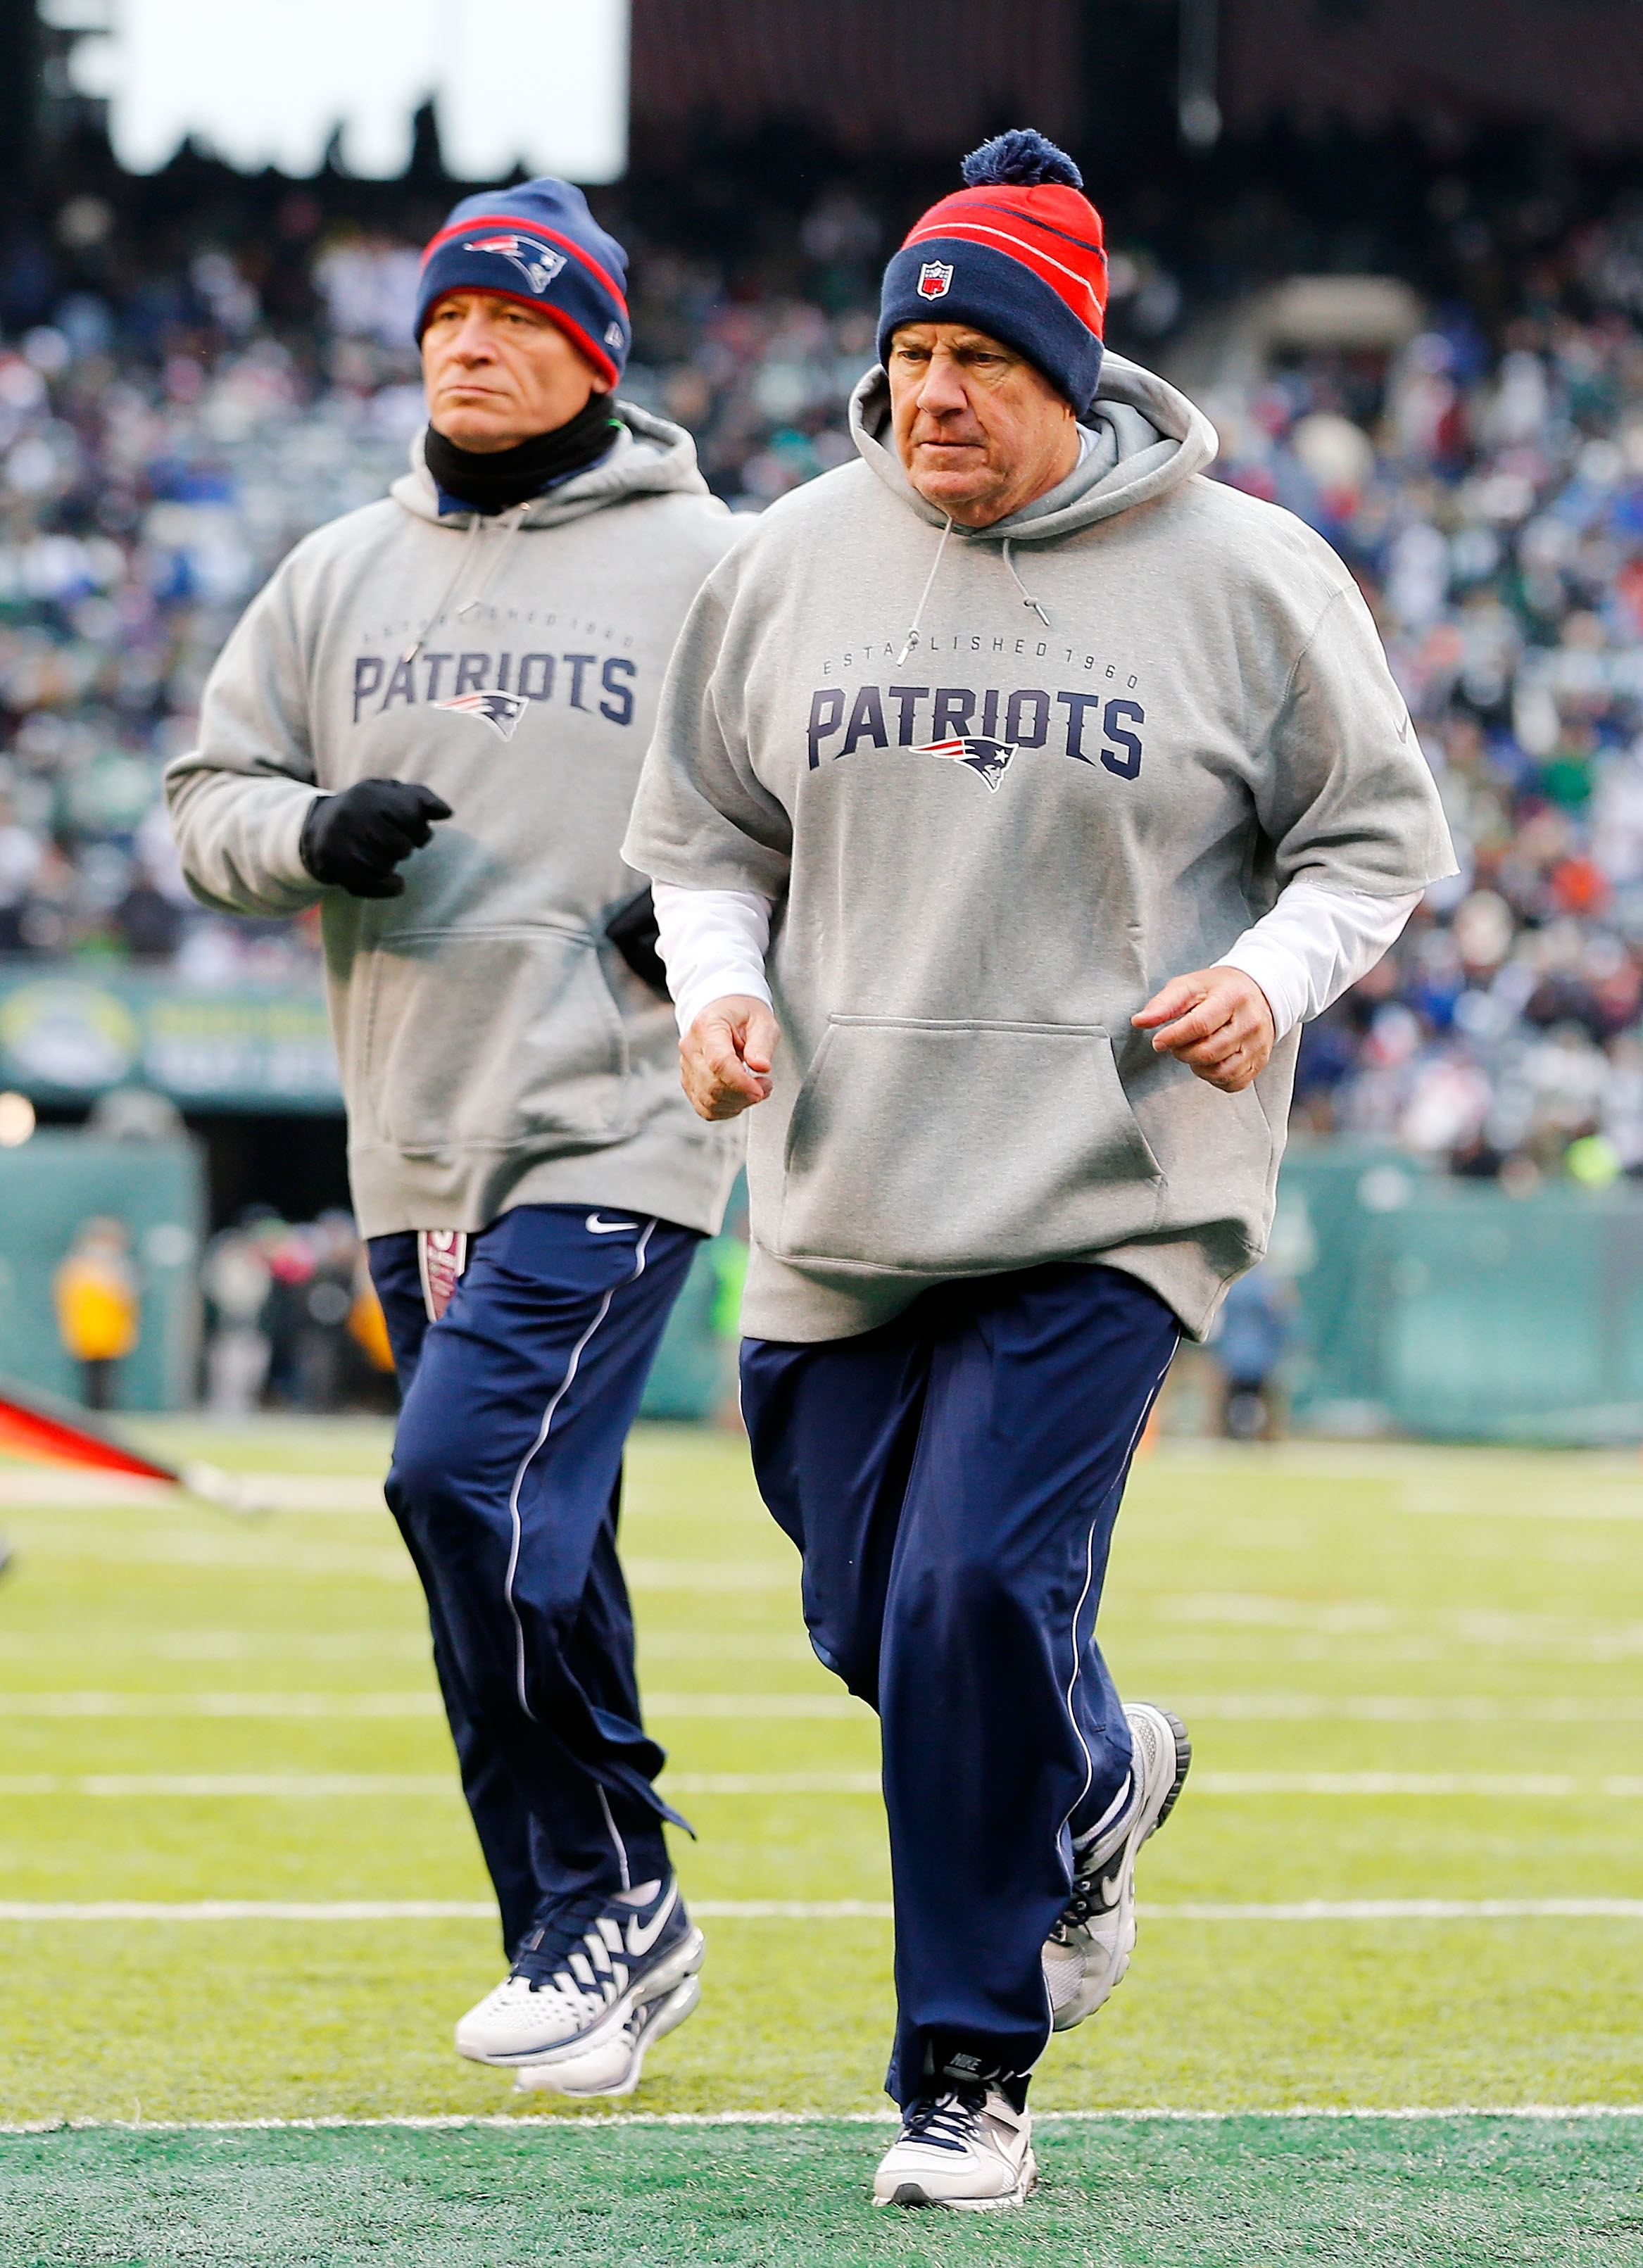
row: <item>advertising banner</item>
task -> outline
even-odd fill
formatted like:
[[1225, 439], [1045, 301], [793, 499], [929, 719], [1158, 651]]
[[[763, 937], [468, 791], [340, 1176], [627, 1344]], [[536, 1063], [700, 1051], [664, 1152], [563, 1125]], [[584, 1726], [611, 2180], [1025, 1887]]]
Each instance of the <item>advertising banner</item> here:
[[59, 967], [43, 973], [30, 968], [0, 973], [0, 1084], [43, 1101], [79, 1101], [128, 1083], [146, 1086], [169, 1095], [183, 1108], [334, 1113], [342, 1104], [324, 999], [319, 985], [195, 990], [161, 977]]

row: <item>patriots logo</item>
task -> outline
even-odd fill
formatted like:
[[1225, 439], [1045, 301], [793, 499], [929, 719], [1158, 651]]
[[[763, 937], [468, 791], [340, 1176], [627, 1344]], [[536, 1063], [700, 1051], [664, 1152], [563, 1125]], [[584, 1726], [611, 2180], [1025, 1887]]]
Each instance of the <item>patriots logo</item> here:
[[917, 280], [917, 289], [919, 296], [930, 299], [945, 296], [951, 286], [954, 271], [952, 264], [937, 261], [926, 261], [921, 265]]
[[491, 254], [509, 261], [525, 276], [534, 294], [541, 294], [566, 265], [565, 256], [538, 239], [516, 232], [506, 232], [466, 242], [463, 251]]
[[914, 752], [965, 764], [977, 773], [991, 791], [996, 791], [1016, 751], [1016, 745], [981, 737], [965, 736], [925, 745]]
[[498, 691], [482, 691], [433, 703], [439, 709], [475, 717], [491, 725], [505, 741], [512, 738], [519, 718], [530, 704], [527, 697]]

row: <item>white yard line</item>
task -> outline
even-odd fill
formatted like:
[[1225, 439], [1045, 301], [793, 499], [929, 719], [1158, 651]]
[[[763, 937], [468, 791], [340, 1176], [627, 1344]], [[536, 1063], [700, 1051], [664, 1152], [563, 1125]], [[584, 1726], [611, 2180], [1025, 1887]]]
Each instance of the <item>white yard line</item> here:
[[1328, 1696], [1274, 1690], [1267, 1693], [1171, 1697], [1171, 1705], [1190, 1719], [1233, 1722], [1308, 1720], [1400, 1723], [1629, 1723], [1643, 1719], [1643, 1696], [1543, 1697], [1354, 1695]]
[[132, 1693], [79, 1691], [0, 1693], [0, 1718], [105, 1719], [166, 1719], [234, 1718], [322, 1719], [346, 1718], [379, 1719], [439, 1717], [443, 1714], [438, 1694], [431, 1690], [398, 1693]]
[[837, 1719], [872, 1723], [876, 1720], [869, 1705], [844, 1691], [799, 1693], [692, 1693], [650, 1691], [643, 1696], [646, 1716], [691, 1717], [734, 1719], [761, 1718]]
[[750, 1797], [798, 1794], [879, 1795], [881, 1786], [880, 1775], [875, 1771], [853, 1772], [800, 1772], [770, 1774], [668, 1773], [664, 1793], [667, 1794]]
[[[0, 1507], [98, 1510], [176, 1506], [186, 1500], [170, 1483], [91, 1469], [43, 1465], [0, 1468]], [[380, 1476], [236, 1471], [233, 1477], [244, 1485], [247, 1497], [272, 1510], [324, 1513], [370, 1513], [388, 1520]]]
[[1533, 1900], [1454, 1900], [1308, 1901], [1271, 1904], [1183, 1902], [1168, 1904], [1140, 1904], [1137, 1910], [1144, 1919], [1205, 1922], [1313, 1922], [1474, 1921], [1558, 1918], [1643, 1920], [1643, 1899], [1579, 1898]]
[[[123, 1800], [243, 1797], [288, 1800], [379, 1796], [455, 1798], [460, 1791], [454, 1771], [447, 1774], [285, 1773], [0, 1775], [0, 1799], [70, 1795]], [[673, 1774], [667, 1784], [668, 1795], [772, 1796], [777, 1795], [877, 1795], [880, 1783], [877, 1772], [798, 1772], [781, 1774]]]
[[70, 1776], [48, 1774], [0, 1777], [0, 1797], [73, 1795], [116, 1800], [142, 1799], [242, 1797], [284, 1800], [377, 1796], [441, 1798], [460, 1793], [454, 1772], [448, 1774], [188, 1774], [168, 1775], [98, 1774]]
[[[1486, 1696], [1418, 1697], [1371, 1695], [1333, 1697], [1278, 1691], [1261, 1694], [1172, 1697], [1172, 1704], [1191, 1721], [1311, 1721], [1385, 1723], [1631, 1723], [1643, 1720], [1643, 1697], [1549, 1697], [1522, 1700]], [[404, 1692], [158, 1693], [75, 1690], [0, 1692], [0, 1718], [418, 1718], [441, 1715], [438, 1695], [431, 1688]], [[729, 1719], [782, 1719], [872, 1722], [868, 1706], [845, 1692], [651, 1692], [644, 1697], [647, 1715]]]
[[[496, 1910], [493, 1903], [466, 1901], [340, 1901], [331, 1902], [207, 1900], [176, 1904], [137, 1901], [67, 1902], [0, 1901], [0, 1922], [135, 1922], [201, 1923], [231, 1921], [338, 1923], [407, 1920], [476, 1920], [495, 1924]], [[689, 1911], [697, 1918], [719, 1920], [888, 1920], [894, 1910], [886, 1901], [751, 1901], [691, 1900]]]
[[[459, 1788], [454, 1774], [328, 1773], [99, 1774], [41, 1774], [0, 1776], [0, 1799], [66, 1796], [129, 1800], [241, 1797], [286, 1800], [346, 1797], [455, 1797]], [[1566, 1775], [1199, 1772], [1191, 1778], [1195, 1795], [1227, 1798], [1310, 1797], [1626, 1800], [1643, 1799], [1643, 1776], [1582, 1779]], [[773, 1797], [777, 1796], [878, 1795], [881, 1785], [877, 1772], [815, 1772], [757, 1774], [681, 1772], [668, 1775], [664, 1792], [670, 1796]]]
[[656, 1558], [623, 1554], [623, 1565], [630, 1587], [638, 1590], [725, 1592], [770, 1589], [798, 1591], [799, 1564], [796, 1553], [783, 1560], [723, 1560]]
[[[284, 1693], [152, 1693], [79, 1690], [0, 1693], [0, 1718], [131, 1718], [135, 1719], [255, 1718], [295, 1719], [438, 1717], [443, 1713], [438, 1693], [429, 1690], [395, 1693], [320, 1692]], [[764, 1718], [873, 1720], [866, 1705], [845, 1693], [655, 1693], [645, 1696], [648, 1715], [733, 1719]]]
[[[1285, 1904], [1142, 1903], [1138, 1912], [1144, 1920], [1205, 1923], [1380, 1923], [1393, 1921], [1469, 1922], [1540, 1918], [1643, 1920], [1643, 1899], [1571, 1898], [1542, 1900], [1459, 1900], [1306, 1901]], [[496, 1920], [494, 1905], [482, 1901], [338, 1901], [328, 1902], [205, 1900], [180, 1903], [131, 1901], [71, 1902], [0, 1901], [0, 1922], [273, 1922], [341, 1923], [407, 1920]], [[689, 1911], [698, 1918], [715, 1920], [846, 1921], [893, 1919], [893, 1906], [887, 1901], [692, 1900]]]
[[[898, 2114], [888, 2108], [848, 2113], [822, 2110], [732, 2110], [709, 2113], [603, 2112], [571, 2118], [533, 2113], [450, 2114], [374, 2117], [329, 2116], [192, 2121], [47, 2120], [0, 2123], [0, 2135], [26, 2136], [66, 2132], [135, 2133], [306, 2132], [388, 2129], [428, 2132], [478, 2128], [533, 2129], [545, 2137], [590, 2127], [748, 2127], [895, 2124]], [[1536, 2123], [1618, 2121], [1643, 2118], [1643, 2104], [1584, 2104], [1454, 2105], [1405, 2107], [1291, 2105], [1233, 2110], [1179, 2109], [1161, 2106], [1094, 2110], [1035, 2110], [1035, 2124], [1211, 2124], [1254, 2119], [1365, 2123], [1452, 2120], [1514, 2120]]]
[[1192, 1792], [1200, 1796], [1482, 1797], [1486, 1798], [1625, 1800], [1643, 1799], [1643, 1776], [1617, 1776], [1585, 1779], [1565, 1774], [1427, 1774], [1389, 1772], [1315, 1772], [1283, 1773], [1202, 1771], [1192, 1776]]
[[353, 1574], [399, 1585], [416, 1581], [409, 1557], [391, 1535], [379, 1546], [294, 1540], [299, 1534], [283, 1523], [239, 1521], [232, 1526], [220, 1515], [212, 1515], [210, 1524], [178, 1526], [152, 1521], [114, 1534], [92, 1532], [60, 1521], [25, 1540], [23, 1549], [32, 1562], [67, 1560], [113, 1567], [120, 1565], [181, 1566], [254, 1575], [261, 1573], [323, 1577], [335, 1580]]
[[1417, 1633], [1456, 1643], [1521, 1651], [1529, 1646], [1576, 1646], [1587, 1650], [1587, 1659], [1607, 1659], [1643, 1651], [1643, 1622], [1616, 1623], [1584, 1616], [1528, 1613], [1489, 1607], [1407, 1608], [1367, 1598], [1321, 1602], [1282, 1594], [1226, 1591], [1156, 1595], [1142, 1608], [1146, 1619], [1160, 1623], [1293, 1631], [1345, 1638], [1362, 1638], [1380, 1642], [1398, 1632]]
[[182, 1924], [225, 1922], [269, 1922], [336, 1923], [426, 1920], [475, 1920], [496, 1923], [495, 1903], [471, 1901], [345, 1901], [326, 1902], [203, 1900], [186, 1903], [137, 1901], [65, 1902], [0, 1901], [0, 1923], [104, 1923], [152, 1922]]

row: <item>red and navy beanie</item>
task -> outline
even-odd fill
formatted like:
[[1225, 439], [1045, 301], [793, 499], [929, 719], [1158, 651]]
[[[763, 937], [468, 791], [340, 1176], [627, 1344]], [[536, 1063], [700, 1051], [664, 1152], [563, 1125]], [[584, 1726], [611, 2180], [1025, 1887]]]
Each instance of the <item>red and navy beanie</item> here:
[[419, 342], [434, 305], [446, 292], [465, 287], [513, 298], [541, 309], [564, 332], [612, 389], [618, 383], [630, 348], [631, 330], [625, 293], [627, 256], [622, 246], [596, 225], [580, 190], [563, 180], [547, 177], [463, 199], [427, 247], [424, 257], [416, 307], [415, 335]]
[[1082, 193], [1082, 177], [1072, 159], [1033, 129], [1013, 129], [987, 143], [963, 160], [964, 188], [938, 202], [918, 221], [888, 265], [883, 282], [878, 344], [880, 361], [888, 364], [891, 337], [901, 325], [934, 321], [967, 323], [1014, 349], [1035, 364], [1082, 416], [1093, 401], [1101, 361], [1108, 275], [1101, 217]]

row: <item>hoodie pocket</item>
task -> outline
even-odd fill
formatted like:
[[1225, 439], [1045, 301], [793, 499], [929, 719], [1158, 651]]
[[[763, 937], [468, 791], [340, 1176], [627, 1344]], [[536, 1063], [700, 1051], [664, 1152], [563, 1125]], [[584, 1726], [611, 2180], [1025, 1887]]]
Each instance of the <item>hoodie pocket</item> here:
[[1166, 1183], [1119, 1081], [1109, 1035], [1102, 1027], [833, 1016], [800, 1089], [789, 1126], [777, 1249], [780, 1255], [918, 1272], [988, 1271], [1096, 1249], [1149, 1230], [1161, 1211]]
[[411, 1154], [475, 1149], [598, 1147], [629, 1132], [632, 1101], [625, 1033], [590, 932], [545, 926], [515, 929], [458, 928], [395, 932], [371, 954], [357, 1061], [359, 1090], [350, 1101], [396, 1148]]

